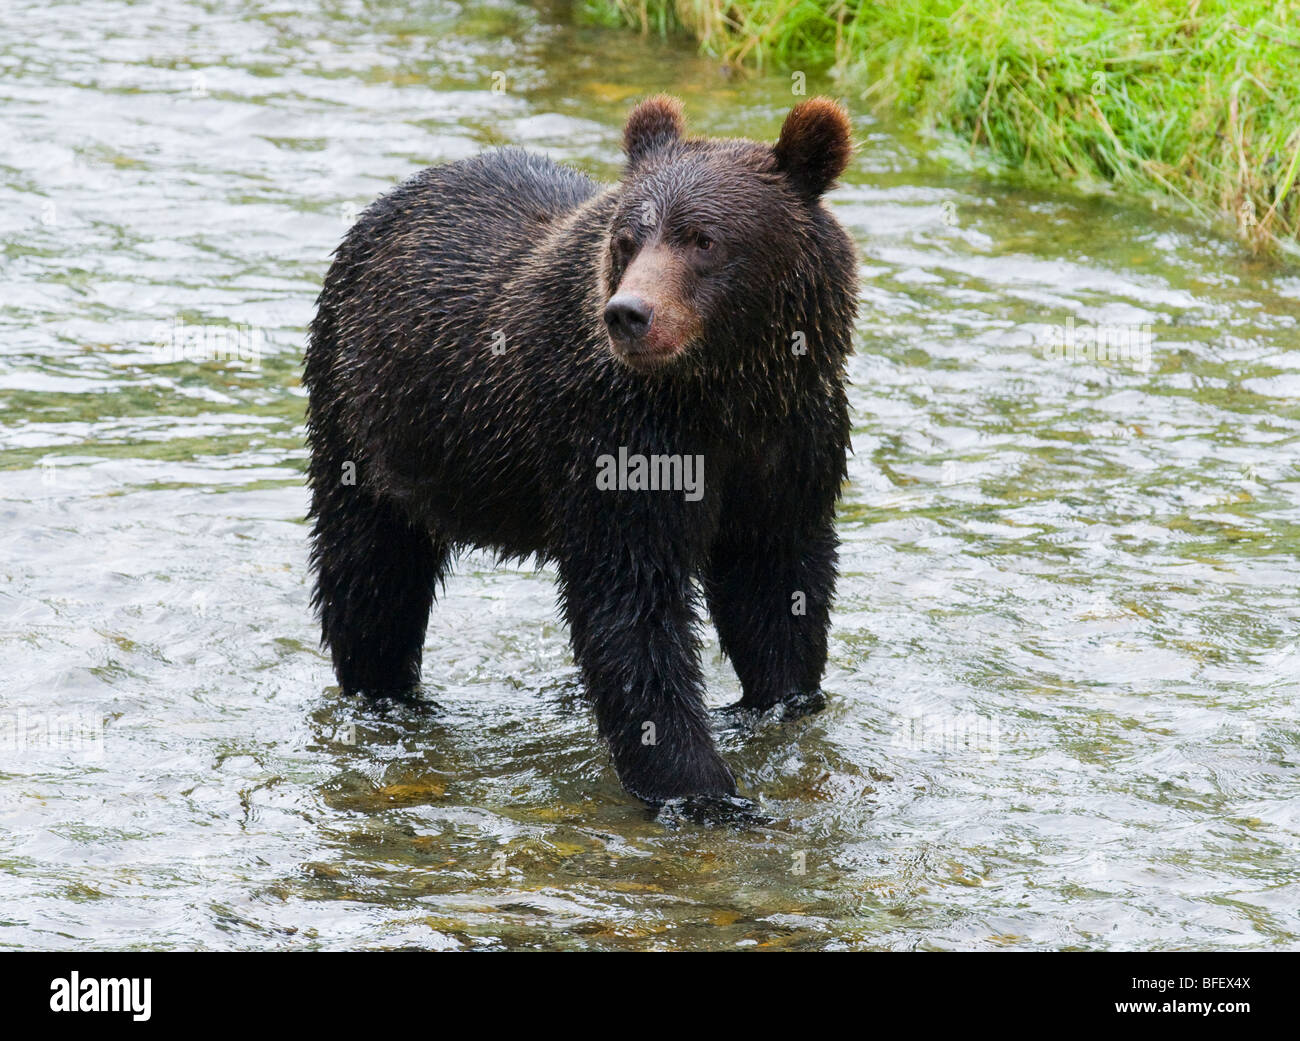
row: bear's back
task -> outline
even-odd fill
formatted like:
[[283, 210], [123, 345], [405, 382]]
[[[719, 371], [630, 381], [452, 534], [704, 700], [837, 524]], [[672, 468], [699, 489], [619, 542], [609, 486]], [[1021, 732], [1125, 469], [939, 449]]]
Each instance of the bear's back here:
[[344, 239], [326, 281], [321, 303], [326, 318], [336, 312], [351, 314], [350, 329], [334, 347], [346, 354], [386, 354], [401, 341], [448, 346], [462, 337], [479, 338], [479, 328], [505, 286], [551, 232], [602, 189], [579, 172], [519, 149], [507, 148], [449, 164], [427, 168], [368, 206]]
[[404, 238], [414, 233], [425, 250], [442, 245], [441, 235], [452, 235], [458, 272], [464, 273], [463, 263], [483, 262], [491, 267], [536, 245], [540, 236], [598, 192], [599, 186], [582, 174], [543, 157], [515, 148], [504, 148], [450, 164], [427, 168], [372, 205], [355, 228], [370, 245], [391, 235]]

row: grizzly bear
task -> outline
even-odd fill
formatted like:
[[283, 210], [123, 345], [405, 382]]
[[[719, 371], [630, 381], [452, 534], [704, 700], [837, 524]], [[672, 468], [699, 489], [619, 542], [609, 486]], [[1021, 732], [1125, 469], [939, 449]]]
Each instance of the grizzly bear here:
[[314, 599], [338, 682], [347, 691], [384, 694], [417, 687], [428, 614], [454, 552], [466, 547], [552, 564], [582, 680], [623, 787], [652, 806], [683, 797], [735, 797], [735, 779], [713, 744], [699, 661], [697, 609], [701, 594], [743, 689], [738, 709], [791, 713], [819, 708], [838, 558], [834, 517], [851, 435], [844, 380], [856, 308], [856, 260], [850, 239], [821, 201], [852, 156], [850, 124], [843, 107], [823, 97], [800, 103], [788, 114], [776, 144], [685, 136], [681, 102], [660, 95], [635, 106], [624, 128], [625, 169], [610, 187], [541, 157], [510, 148], [422, 171], [370, 206], [345, 237], [325, 278], [306, 353]]

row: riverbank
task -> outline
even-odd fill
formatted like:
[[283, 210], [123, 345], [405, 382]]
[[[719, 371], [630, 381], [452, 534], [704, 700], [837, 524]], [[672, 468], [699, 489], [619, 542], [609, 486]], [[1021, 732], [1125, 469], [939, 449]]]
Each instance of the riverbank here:
[[1300, 31], [1291, 26], [1300, 5], [1249, 0], [1194, 2], [1115, 0], [1105, 7], [1082, 0], [1011, 2], [1007, 0], [904, 0], [884, 6], [855, 0], [587, 0], [589, 9], [649, 32], [690, 31], [706, 51], [733, 65], [832, 73], [847, 97], [904, 118], [1036, 180], [1102, 186], [1188, 212], [1207, 223], [1233, 230], [1255, 251], [1300, 257], [1300, 207], [1295, 186], [1300, 144]]

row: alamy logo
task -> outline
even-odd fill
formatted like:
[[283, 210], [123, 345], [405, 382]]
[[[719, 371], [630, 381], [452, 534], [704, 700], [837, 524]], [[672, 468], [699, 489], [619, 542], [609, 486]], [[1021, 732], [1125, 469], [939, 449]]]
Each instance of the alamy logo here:
[[699, 501], [703, 496], [704, 474], [704, 455], [657, 455], [629, 454], [627, 448], [620, 446], [617, 457], [605, 453], [597, 458], [596, 484], [598, 489], [613, 491], [682, 491], [687, 501]]
[[263, 330], [244, 325], [195, 325], [186, 323], [183, 318], [177, 317], [170, 323], [159, 323], [153, 330], [152, 342], [154, 363], [205, 362], [220, 362], [237, 363], [253, 369], [259, 368], [265, 340]]
[[149, 1020], [151, 1015], [151, 979], [124, 978], [102, 979], [93, 977], [81, 979], [79, 973], [74, 971], [69, 978], [57, 978], [51, 981], [50, 1009], [55, 1012], [131, 1012], [133, 1021], [142, 1022]]
[[1144, 374], [1152, 368], [1154, 332], [1150, 325], [1076, 325], [1073, 316], [1067, 318], [1064, 326], [1052, 328], [1042, 348], [1044, 358], [1074, 362], [1110, 364], [1122, 363]]
[[100, 713], [59, 713], [29, 712], [26, 708], [0, 714], [0, 763], [9, 756], [13, 756], [49, 752], [74, 754], [96, 759], [103, 758], [105, 737], [104, 718]]

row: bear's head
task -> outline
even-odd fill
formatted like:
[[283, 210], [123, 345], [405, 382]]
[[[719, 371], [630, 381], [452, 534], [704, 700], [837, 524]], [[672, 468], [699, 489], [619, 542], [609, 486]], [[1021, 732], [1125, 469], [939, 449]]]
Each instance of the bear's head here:
[[604, 318], [614, 356], [641, 373], [659, 369], [692, 352], [693, 347], [730, 338], [771, 339], [771, 329], [749, 329], [747, 321], [772, 321], [774, 301], [820, 271], [818, 228], [824, 228], [819, 200], [847, 166], [852, 151], [851, 126], [846, 111], [831, 99], [817, 98], [801, 103], [788, 114], [775, 146], [738, 139], [685, 138], [681, 102], [659, 95], [640, 103], [628, 117], [622, 142], [628, 159], [605, 238], [603, 263]]

